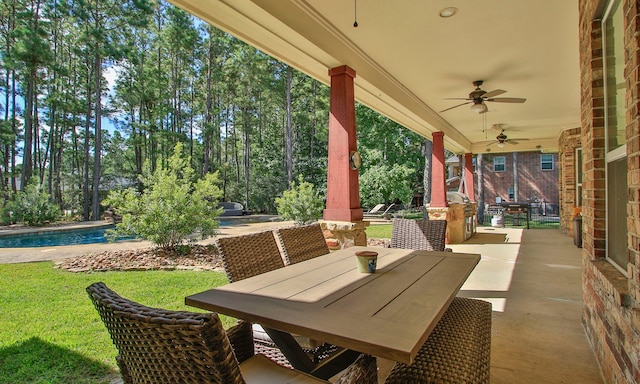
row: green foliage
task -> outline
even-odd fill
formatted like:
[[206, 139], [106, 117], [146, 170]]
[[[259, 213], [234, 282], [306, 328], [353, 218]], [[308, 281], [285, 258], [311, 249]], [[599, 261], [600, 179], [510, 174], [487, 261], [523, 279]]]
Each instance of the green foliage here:
[[204, 239], [213, 236], [219, 223], [216, 219], [222, 211], [217, 206], [222, 193], [218, 186], [218, 174], [209, 174], [194, 182], [195, 172], [189, 164], [191, 158], [182, 156], [183, 146], [179, 142], [175, 147], [174, 153], [168, 160], [168, 168], [159, 167], [153, 172], [148, 161], [145, 164], [140, 181], [146, 187], [141, 194], [132, 188], [121, 191], [112, 191], [104, 202], [108, 205], [113, 206], [118, 214], [122, 215], [122, 222], [117, 224], [116, 229], [109, 236], [124, 235], [137, 235], [163, 248], [171, 248], [181, 245], [184, 241]]
[[33, 179], [26, 187], [24, 192], [17, 192], [9, 202], [4, 206], [2, 217], [12, 223], [22, 223], [33, 226], [41, 226], [49, 222], [55, 221], [61, 217], [62, 213], [58, 205], [54, 204], [50, 201], [50, 195], [44, 191], [42, 186], [38, 183], [36, 179]]
[[283, 192], [282, 196], [275, 199], [278, 213], [284, 220], [292, 220], [298, 225], [303, 225], [311, 223], [322, 217], [322, 213], [324, 206], [323, 200], [320, 196], [318, 192], [314, 190], [313, 184], [303, 181], [302, 175], [298, 176], [298, 185], [293, 181], [290, 189]]
[[[390, 165], [381, 161], [379, 161], [374, 164], [369, 166], [359, 175], [360, 195], [363, 206], [368, 206], [372, 207], [380, 203], [389, 203], [398, 200], [405, 204], [409, 204], [413, 198], [415, 181], [414, 180], [415, 170], [404, 164], [394, 163]], [[375, 159], [375, 151], [369, 151], [369, 159]]]

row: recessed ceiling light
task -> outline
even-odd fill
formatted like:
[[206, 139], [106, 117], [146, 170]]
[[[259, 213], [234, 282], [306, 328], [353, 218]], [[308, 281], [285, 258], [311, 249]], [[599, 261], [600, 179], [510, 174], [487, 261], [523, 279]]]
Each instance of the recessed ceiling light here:
[[442, 9], [439, 13], [440, 17], [446, 18], [454, 16], [457, 13], [458, 9], [454, 7], [449, 7]]

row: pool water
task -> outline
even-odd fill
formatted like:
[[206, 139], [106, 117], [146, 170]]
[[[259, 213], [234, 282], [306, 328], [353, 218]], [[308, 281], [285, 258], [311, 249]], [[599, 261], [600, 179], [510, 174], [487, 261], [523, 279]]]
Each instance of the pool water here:
[[[51, 231], [5, 236], [0, 236], [0, 248], [17, 248], [38, 247], [55, 246], [84, 244], [101, 243], [105, 243], [108, 241], [104, 236], [105, 231], [114, 227], [99, 227], [95, 228], [62, 230]], [[134, 237], [120, 237], [116, 240], [124, 240], [133, 239]]]
[[[44, 230], [41, 232], [33, 232], [16, 235], [0, 236], [0, 248], [23, 248], [38, 247], [59, 246], [100, 243], [106, 243], [107, 239], [104, 236], [106, 230], [114, 228], [114, 226], [102, 226], [97, 227], [82, 229], [50, 230]], [[222, 226], [237, 225], [238, 221], [224, 220], [220, 220], [218, 225]], [[127, 237], [118, 237], [115, 241], [127, 240], [135, 239], [135, 236], [129, 236]]]

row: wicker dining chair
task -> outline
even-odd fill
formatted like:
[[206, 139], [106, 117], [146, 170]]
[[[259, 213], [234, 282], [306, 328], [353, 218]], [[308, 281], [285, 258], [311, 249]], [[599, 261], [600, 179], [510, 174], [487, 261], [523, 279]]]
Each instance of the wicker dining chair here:
[[248, 278], [260, 274], [284, 267], [284, 262], [272, 231], [264, 231], [256, 233], [232, 237], [217, 238], [216, 243], [217, 247], [222, 260], [223, 266], [230, 283]]
[[309, 225], [289, 227], [276, 230], [276, 234], [282, 247], [286, 264], [288, 265], [297, 263], [330, 253], [330, 252], [319, 223]]
[[492, 314], [492, 305], [488, 302], [476, 299], [455, 297], [449, 307], [419, 351], [412, 364], [395, 363], [391, 371], [385, 380], [385, 384], [488, 384], [490, 379], [491, 332]]
[[[308, 374], [281, 366], [261, 355], [254, 355], [252, 335], [249, 323], [243, 322], [225, 331], [217, 313], [198, 313], [150, 308], [123, 298], [102, 283], [94, 283], [86, 289], [108, 331], [118, 351], [116, 359], [124, 383], [208, 383], [235, 384], [248, 383], [328, 383]], [[361, 355], [338, 379], [337, 383], [377, 383], [376, 359], [368, 355]]]
[[[272, 231], [264, 231], [262, 232], [232, 237], [219, 238], [216, 242], [229, 282], [235, 282], [277, 269], [284, 267], [284, 262]], [[260, 324], [252, 324], [256, 352], [266, 356], [284, 366], [289, 367], [292, 366]], [[338, 349], [335, 345], [323, 343], [303, 336], [293, 335], [314, 362], [322, 361]]]
[[423, 220], [401, 219], [393, 219], [392, 234], [389, 246], [391, 248], [400, 248], [431, 251], [452, 251], [445, 248], [447, 220]]

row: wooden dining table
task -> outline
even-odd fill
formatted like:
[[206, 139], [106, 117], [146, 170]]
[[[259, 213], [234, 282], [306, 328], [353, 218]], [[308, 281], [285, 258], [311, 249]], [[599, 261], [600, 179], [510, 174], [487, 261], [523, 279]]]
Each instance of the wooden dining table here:
[[[326, 378], [334, 374], [358, 354], [364, 353], [410, 365], [416, 355], [479, 260], [481, 255], [449, 252], [420, 251], [404, 249], [367, 247], [350, 247], [253, 277], [188, 296], [184, 299], [187, 305], [217, 312], [262, 325], [295, 368]], [[320, 364], [311, 361], [296, 342], [292, 334], [300, 335], [342, 347], [340, 351], [344, 358], [329, 359]], [[366, 250], [378, 252], [377, 268], [374, 273], [362, 273], [357, 270], [355, 253]]]

